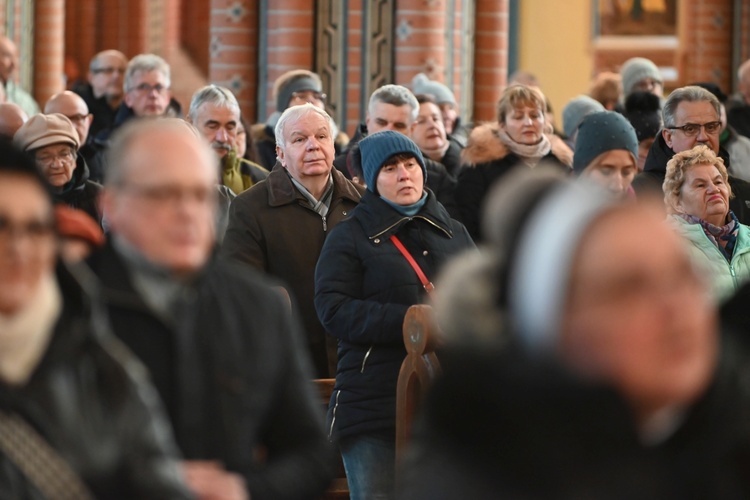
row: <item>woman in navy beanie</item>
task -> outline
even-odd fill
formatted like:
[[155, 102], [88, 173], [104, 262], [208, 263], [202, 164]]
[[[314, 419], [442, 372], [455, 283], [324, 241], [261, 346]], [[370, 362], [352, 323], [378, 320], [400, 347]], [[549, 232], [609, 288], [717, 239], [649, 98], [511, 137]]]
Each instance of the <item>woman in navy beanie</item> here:
[[[338, 439], [347, 475], [351, 499], [389, 499], [394, 497], [396, 385], [399, 371], [406, 354], [402, 332], [403, 321], [409, 306], [427, 301], [430, 284], [441, 267], [450, 257], [474, 245], [464, 226], [452, 219], [424, 183], [426, 175], [424, 160], [418, 146], [405, 136], [391, 130], [369, 135], [359, 143], [362, 171], [368, 188], [351, 217], [336, 226], [326, 240], [317, 265], [315, 284], [315, 304], [318, 315], [327, 332], [339, 339], [336, 381], [328, 411], [328, 423], [331, 434]], [[403, 252], [410, 254], [428, 281], [423, 282]]]
[[573, 160], [573, 170], [576, 175], [587, 178], [603, 187], [617, 197], [625, 196], [632, 191], [631, 185], [637, 171], [638, 143], [635, 130], [628, 120], [617, 112], [605, 111], [587, 115], [579, 125]]

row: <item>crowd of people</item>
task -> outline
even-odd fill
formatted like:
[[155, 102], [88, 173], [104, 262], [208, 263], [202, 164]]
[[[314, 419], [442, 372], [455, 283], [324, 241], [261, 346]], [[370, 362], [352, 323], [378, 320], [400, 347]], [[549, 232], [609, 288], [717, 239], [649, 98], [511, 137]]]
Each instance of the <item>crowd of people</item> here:
[[[647, 58], [630, 58], [617, 72], [596, 75], [589, 90], [566, 103], [559, 131], [542, 86], [528, 72], [511, 75], [490, 123], [464, 123], [452, 90], [421, 72], [405, 85], [387, 84], [375, 90], [351, 139], [327, 113], [322, 78], [305, 68], [284, 73], [273, 83], [274, 113], [255, 124], [246, 119], [232, 90], [212, 83], [197, 89], [185, 108], [172, 97], [170, 64], [156, 54], [126, 55], [111, 49], [92, 58], [87, 80], [50, 98], [41, 108], [13, 82], [15, 46], [2, 36], [0, 47], [0, 137], [0, 489], [11, 498], [84, 498], [315, 499], [327, 489], [341, 456], [351, 499], [427, 498], [750, 498], [750, 346], [745, 298], [750, 289], [750, 60], [739, 68], [740, 93], [730, 98], [714, 83], [695, 83], [666, 92], [659, 68]], [[432, 303], [440, 335], [443, 370], [416, 421], [410, 448], [396, 459], [396, 383], [405, 355], [401, 328], [410, 305]], [[335, 379], [327, 413], [322, 410], [313, 379]]]

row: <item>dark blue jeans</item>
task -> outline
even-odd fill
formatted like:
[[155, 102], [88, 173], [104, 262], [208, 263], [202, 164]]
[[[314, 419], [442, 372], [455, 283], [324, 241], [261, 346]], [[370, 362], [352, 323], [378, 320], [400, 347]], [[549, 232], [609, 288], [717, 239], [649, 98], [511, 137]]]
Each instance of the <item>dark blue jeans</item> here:
[[393, 436], [375, 434], [353, 436], [342, 439], [339, 444], [347, 477], [351, 500], [392, 500], [395, 496], [395, 441]]

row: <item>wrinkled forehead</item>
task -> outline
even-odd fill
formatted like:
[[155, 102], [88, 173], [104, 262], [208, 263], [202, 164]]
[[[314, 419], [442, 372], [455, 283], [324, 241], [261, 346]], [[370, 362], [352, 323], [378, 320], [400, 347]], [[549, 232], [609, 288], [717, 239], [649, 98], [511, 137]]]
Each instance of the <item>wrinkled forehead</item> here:
[[309, 111], [301, 115], [288, 121], [284, 127], [284, 137], [289, 138], [298, 135], [308, 136], [323, 131], [331, 133], [330, 123], [326, 118], [314, 111]]
[[213, 155], [202, 140], [186, 124], [184, 132], [173, 126], [163, 130], [151, 127], [132, 139], [125, 149], [121, 165], [123, 182], [133, 182], [184, 183], [204, 183], [212, 184], [217, 181]]
[[235, 121], [239, 126], [240, 120], [240, 108], [229, 103], [221, 104], [210, 102], [206, 102], [200, 106], [197, 111], [198, 121], [215, 121], [222, 122]]

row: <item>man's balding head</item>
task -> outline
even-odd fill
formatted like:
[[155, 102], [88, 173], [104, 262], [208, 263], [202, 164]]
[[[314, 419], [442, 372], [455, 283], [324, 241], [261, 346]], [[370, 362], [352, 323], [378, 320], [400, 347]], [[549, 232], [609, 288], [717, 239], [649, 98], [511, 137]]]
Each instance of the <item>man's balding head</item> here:
[[112, 104], [119, 104], [123, 94], [123, 81], [128, 61], [127, 57], [121, 52], [116, 50], [105, 50], [95, 55], [92, 59], [89, 66], [88, 80], [92, 87], [94, 97], [98, 98], [105, 96], [108, 102]]
[[0, 106], [0, 135], [12, 139], [18, 129], [28, 120], [28, 116], [22, 108], [16, 104], [12, 103], [2, 103]]
[[44, 109], [44, 114], [59, 113], [65, 115], [73, 124], [79, 136], [79, 143], [83, 146], [87, 140], [90, 126], [93, 119], [85, 102], [78, 94], [67, 90], [52, 96], [47, 102]]

